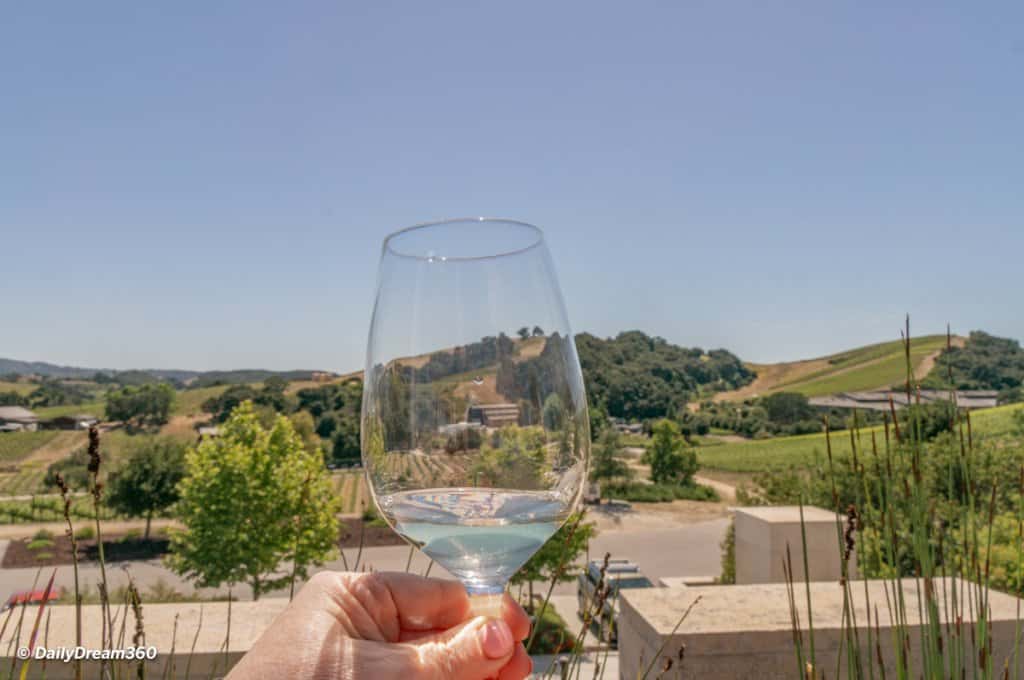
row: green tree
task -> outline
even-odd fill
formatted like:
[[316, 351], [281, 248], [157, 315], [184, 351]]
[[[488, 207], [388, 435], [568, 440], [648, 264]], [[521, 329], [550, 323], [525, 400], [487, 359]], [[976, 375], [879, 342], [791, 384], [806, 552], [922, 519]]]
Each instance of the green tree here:
[[764, 397], [759, 401], [767, 413], [768, 420], [781, 425], [791, 425], [801, 421], [814, 418], [815, 413], [806, 396], [796, 392], [779, 392]]
[[527, 340], [530, 336], [530, 331], [527, 326], [523, 326], [517, 330], [517, 335], [523, 340]]
[[526, 584], [528, 588], [527, 611], [534, 612], [534, 596], [533, 585], [535, 581], [552, 582], [571, 582], [580, 569], [576, 562], [585, 550], [590, 540], [596, 533], [596, 527], [593, 523], [583, 522], [578, 513], [571, 516], [555, 533], [516, 573], [510, 580], [513, 585]]
[[693, 476], [698, 468], [695, 452], [691, 449], [684, 449], [684, 441], [677, 425], [672, 421], [663, 418], [652, 429], [653, 439], [648, 452], [651, 470], [651, 480], [656, 483], [673, 483], [683, 485], [693, 484]]
[[269, 430], [260, 425], [250, 402], [242, 403], [222, 426], [221, 436], [201, 442], [186, 452], [186, 475], [178, 487], [181, 497], [176, 506], [176, 513], [186, 529], [172, 534], [169, 564], [178, 573], [193, 579], [200, 588], [245, 583], [252, 587], [253, 598], [289, 583], [291, 576], [278, 574], [285, 561], [292, 561], [294, 578], [305, 579], [310, 566], [322, 564], [333, 553], [339, 532], [338, 518], [339, 502], [319, 455], [308, 453], [289, 419], [280, 415]]
[[255, 403], [271, 407], [274, 411], [282, 413], [289, 413], [295, 409], [297, 400], [285, 393], [289, 383], [288, 380], [280, 376], [271, 376], [264, 381], [263, 387], [254, 399]]
[[288, 416], [296, 432], [302, 440], [307, 451], [316, 454], [322, 454], [321, 440], [314, 428], [314, 420], [311, 414], [303, 411], [299, 411]]
[[542, 411], [542, 420], [545, 429], [551, 431], [562, 429], [566, 419], [565, 408], [561, 399], [557, 393], [552, 393], [545, 399]]
[[133, 443], [127, 458], [120, 468], [110, 475], [106, 500], [109, 506], [119, 513], [132, 516], [144, 516], [146, 520], [144, 537], [147, 541], [150, 536], [151, 521], [155, 513], [165, 511], [178, 500], [177, 486], [184, 475], [185, 466], [184, 461], [185, 445], [171, 438], [148, 438]]
[[258, 392], [250, 385], [235, 385], [230, 387], [223, 392], [204, 401], [201, 407], [203, 411], [212, 415], [215, 422], [224, 422], [239, 404], [245, 401], [255, 401]]
[[596, 481], [619, 479], [629, 480], [632, 476], [632, 469], [618, 457], [622, 449], [620, 435], [615, 429], [609, 428], [601, 436], [594, 450], [590, 475], [591, 480]]
[[28, 396], [33, 407], [45, 407], [82, 404], [89, 400], [92, 396], [89, 391], [77, 384], [63, 382], [58, 380], [47, 379]]
[[507, 426], [492, 434], [491, 441], [482, 442], [478, 455], [474, 457], [470, 470], [476, 485], [516, 489], [534, 489], [539, 487], [544, 473], [550, 464], [547, 460], [544, 431], [538, 427], [529, 427]]
[[946, 432], [952, 432], [957, 418], [956, 407], [949, 401], [937, 401], [932, 403], [920, 404], [912, 404], [908, 407], [901, 410], [898, 415], [901, 427], [910, 437], [915, 435], [922, 441], [929, 441]]
[[605, 429], [610, 427], [610, 422], [606, 411], [602, 406], [594, 404], [589, 406], [588, 411], [591, 438], [595, 439], [601, 436]]
[[29, 406], [29, 400], [24, 396], [14, 391], [6, 391], [4, 392], [0, 392], [0, 406]]
[[535, 337], [540, 337], [544, 335], [544, 333], [543, 329], [536, 325], [535, 325], [532, 330], [532, 335]]
[[169, 419], [170, 413], [175, 397], [175, 390], [168, 383], [153, 383], [137, 386], [131, 386], [108, 393], [107, 397], [106, 412], [108, 419], [141, 425], [148, 423], [158, 425], [165, 424]]

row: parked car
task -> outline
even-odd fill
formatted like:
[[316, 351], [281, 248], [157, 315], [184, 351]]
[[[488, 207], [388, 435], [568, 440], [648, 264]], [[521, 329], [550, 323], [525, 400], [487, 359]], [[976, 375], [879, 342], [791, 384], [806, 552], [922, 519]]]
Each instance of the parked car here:
[[[617, 642], [617, 634], [615, 622], [615, 612], [617, 608], [617, 597], [620, 590], [626, 589], [655, 587], [653, 583], [642, 573], [637, 565], [626, 559], [610, 559], [604, 577], [605, 583], [610, 590], [604, 602], [600, 613], [593, 614], [593, 623], [597, 628], [598, 635], [601, 640], [613, 643]], [[598, 584], [601, 578], [602, 561], [590, 561], [584, 571], [578, 578], [578, 613], [582, 619], [585, 612], [592, 610]]]
[[56, 601], [61, 597], [63, 590], [54, 588], [49, 594], [47, 598], [46, 590], [29, 590], [14, 592], [8, 599], [0, 611], [3, 612], [22, 604], [30, 605], [41, 604], [45, 596], [48, 601]]

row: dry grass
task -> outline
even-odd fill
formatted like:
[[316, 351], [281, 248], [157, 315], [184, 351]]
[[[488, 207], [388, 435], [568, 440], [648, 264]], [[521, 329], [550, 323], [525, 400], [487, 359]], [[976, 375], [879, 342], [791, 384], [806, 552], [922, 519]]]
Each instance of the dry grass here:
[[22, 395], [27, 395], [34, 391], [38, 386], [32, 383], [20, 381], [16, 382], [4, 381], [0, 381], [0, 392], [15, 392]]

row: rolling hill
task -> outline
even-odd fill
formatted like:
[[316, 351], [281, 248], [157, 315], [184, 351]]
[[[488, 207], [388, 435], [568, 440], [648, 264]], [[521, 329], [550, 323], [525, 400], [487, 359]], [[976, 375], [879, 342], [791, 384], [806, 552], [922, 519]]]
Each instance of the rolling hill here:
[[193, 383], [198, 387], [203, 387], [221, 384], [241, 384], [262, 381], [271, 376], [278, 376], [291, 380], [310, 380], [314, 373], [319, 373], [313, 370], [299, 370], [277, 371], [258, 369], [217, 370], [201, 371], [178, 369], [136, 369], [122, 370], [68, 366], [39, 361], [24, 361], [0, 357], [0, 375], [17, 374], [25, 376], [33, 375], [51, 378], [70, 379], [90, 379], [98, 373], [127, 378], [126, 383], [137, 384], [149, 380], [164, 380]]
[[[753, 382], [739, 389], [715, 394], [716, 401], [735, 401], [782, 391], [798, 392], [810, 397], [849, 391], [869, 390], [899, 385], [906, 377], [906, 364], [903, 343], [897, 340], [852, 349], [820, 358], [771, 364], [746, 364], [758, 376]], [[917, 380], [923, 379], [931, 369], [937, 357], [946, 346], [946, 335], [931, 335], [911, 339], [911, 360]], [[962, 346], [966, 340], [959, 336], [952, 336], [953, 346]]]

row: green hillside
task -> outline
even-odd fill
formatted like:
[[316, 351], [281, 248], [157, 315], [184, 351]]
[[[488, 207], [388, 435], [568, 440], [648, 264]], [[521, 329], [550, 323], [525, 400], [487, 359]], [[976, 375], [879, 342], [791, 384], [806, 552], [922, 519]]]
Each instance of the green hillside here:
[[[740, 400], [782, 391], [798, 392], [810, 397], [832, 394], [837, 392], [871, 390], [901, 384], [906, 375], [906, 362], [903, 343], [898, 340], [861, 347], [814, 359], [773, 364], [747, 364], [757, 375], [755, 381], [741, 389], [717, 394], [716, 400]], [[945, 335], [933, 335], [913, 338], [911, 342], [911, 362], [918, 380], [922, 379], [931, 368], [938, 353], [946, 347], [947, 339]], [[953, 337], [954, 344], [963, 344], [963, 338]]]
[[[826, 436], [822, 433], [706, 446], [697, 448], [699, 462], [703, 468], [732, 472], [750, 473], [807, 466], [826, 455]], [[1024, 408], [1024, 404], [1013, 404], [972, 412], [971, 417], [972, 427], [975, 434], [998, 436], [1014, 431], [1013, 412]], [[842, 430], [832, 434], [832, 450], [835, 457], [845, 457], [851, 453], [850, 431]], [[870, 450], [873, 431], [881, 448], [884, 437], [883, 427], [861, 429], [859, 449]]]

